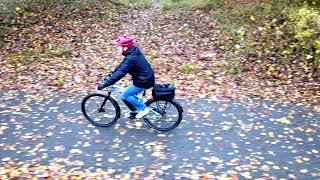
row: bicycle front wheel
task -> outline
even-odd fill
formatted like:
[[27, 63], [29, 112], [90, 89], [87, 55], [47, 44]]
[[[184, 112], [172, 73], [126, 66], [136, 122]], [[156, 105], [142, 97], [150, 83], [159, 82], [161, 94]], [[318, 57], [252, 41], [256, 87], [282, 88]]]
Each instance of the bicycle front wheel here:
[[113, 125], [120, 117], [120, 108], [117, 102], [111, 97], [105, 94], [99, 93], [94, 93], [86, 96], [83, 100], [81, 104], [81, 108], [84, 116], [89, 121], [96, 126], [103, 127], [107, 127]]
[[182, 116], [183, 110], [180, 104], [177, 102], [173, 100], [162, 100], [150, 99], [150, 100], [146, 102], [146, 106], [150, 108], [152, 110], [144, 119], [147, 124], [153, 128], [159, 131], [168, 131], [173, 129], [179, 125], [182, 119]]

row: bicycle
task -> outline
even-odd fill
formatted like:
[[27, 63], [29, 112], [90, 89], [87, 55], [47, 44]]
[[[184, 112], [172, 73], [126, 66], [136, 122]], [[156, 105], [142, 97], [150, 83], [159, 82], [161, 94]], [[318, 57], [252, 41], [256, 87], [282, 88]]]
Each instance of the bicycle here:
[[[117, 99], [122, 100], [125, 106], [129, 109], [130, 115], [129, 119], [136, 119], [135, 116], [137, 113], [132, 105], [126, 101], [122, 99], [115, 85], [108, 87], [108, 93], [102, 92], [98, 92], [92, 93], [86, 96], [81, 103], [81, 107], [84, 117], [90, 122], [94, 125], [100, 127], [107, 127], [111, 126], [116, 123], [119, 118], [121, 114], [121, 110], [119, 105], [117, 101], [111, 96], [112, 93], [116, 95]], [[143, 117], [143, 119], [147, 125], [159, 131], [168, 131], [173, 129], [177, 127], [181, 122], [183, 113], [183, 109], [181, 105], [174, 99], [167, 99], [151, 98], [145, 102], [146, 91], [144, 91], [142, 96], [136, 96], [137, 100], [144, 102], [150, 110], [149, 114]], [[163, 126], [164, 124], [168, 124], [167, 126]], [[171, 113], [173, 109], [174, 113]], [[173, 118], [177, 118], [174, 121]], [[91, 107], [91, 103], [93, 106]]]

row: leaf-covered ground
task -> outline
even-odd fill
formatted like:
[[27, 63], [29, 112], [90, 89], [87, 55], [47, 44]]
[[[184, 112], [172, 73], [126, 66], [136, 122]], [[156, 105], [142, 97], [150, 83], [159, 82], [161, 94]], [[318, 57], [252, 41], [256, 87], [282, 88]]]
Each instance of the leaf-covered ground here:
[[[196, 11], [175, 10], [163, 12], [155, 5], [143, 10], [129, 10], [125, 9], [111, 10], [109, 15], [104, 20], [99, 22], [89, 18], [82, 18], [70, 20], [59, 20], [52, 18], [42, 18], [38, 23], [29, 25], [25, 27], [11, 28], [6, 38], [6, 44], [1, 53], [0, 85], [2, 90], [22, 90], [39, 95], [49, 95], [52, 91], [67, 92], [77, 92], [95, 89], [100, 80], [121, 61], [122, 57], [117, 52], [112, 41], [120, 34], [129, 34], [134, 36], [154, 68], [158, 82], [174, 82], [178, 88], [177, 93], [179, 97], [210, 98], [230, 98], [234, 99], [252, 97], [295, 102], [315, 106], [319, 105], [320, 93], [319, 84], [311, 82], [292, 82], [288, 80], [261, 79], [265, 75], [259, 76], [264, 68], [265, 64], [249, 66], [244, 57], [235, 58], [228, 49], [230, 39], [219, 30], [219, 23], [206, 12]], [[241, 72], [236, 68], [241, 65]]]
[[114, 126], [107, 128], [96, 128], [83, 118], [79, 106], [84, 94], [80, 94], [74, 97], [60, 96], [47, 101], [33, 100], [26, 94], [15, 94], [1, 93], [0, 99], [2, 103], [0, 107], [1, 127], [0, 135], [1, 141], [0, 145], [1, 149], [0, 157], [1, 161], [0, 176], [5, 179], [5, 177], [36, 178], [64, 178], [68, 177], [72, 179], [107, 177], [118, 179], [251, 179], [316, 179], [320, 178], [320, 142], [319, 121], [320, 113], [313, 112], [310, 108], [305, 108], [290, 104], [280, 104], [269, 101], [257, 101], [248, 99], [244, 101], [231, 101], [179, 100], [185, 111], [182, 123], [175, 129], [167, 133], [155, 132], [141, 120], [132, 120], [122, 117]]

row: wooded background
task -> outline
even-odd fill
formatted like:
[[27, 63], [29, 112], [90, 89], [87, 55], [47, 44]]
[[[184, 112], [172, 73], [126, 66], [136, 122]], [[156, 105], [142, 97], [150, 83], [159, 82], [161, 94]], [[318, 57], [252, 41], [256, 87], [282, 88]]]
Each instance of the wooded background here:
[[[159, 57], [152, 44], [157, 44], [157, 48], [174, 42], [176, 37], [182, 39], [186, 45], [177, 45], [172, 47], [179, 51], [184, 48], [199, 54], [179, 60], [171, 62], [167, 70], [173, 74], [179, 73], [188, 76], [184, 79], [206, 76], [204, 82], [209, 83], [208, 78], [224, 76], [233, 77], [237, 86], [242, 84], [238, 82], [251, 76], [258, 81], [268, 81], [269, 86], [276, 87], [285, 85], [288, 92], [292, 84], [306, 89], [299, 90], [300, 97], [309, 94], [307, 91], [318, 91], [318, 86], [314, 88], [306, 87], [306, 83], [318, 83], [320, 78], [320, 0], [314, 0], [176, 0], [163, 0], [159, 1], [143, 0], [134, 1], [126, 0], [2, 0], [0, 4], [0, 44], [3, 53], [1, 63], [3, 67], [1, 76], [3, 88], [10, 89], [16, 81], [8, 74], [18, 73], [13, 77], [21, 77], [22, 82], [29, 82], [26, 77], [31, 66], [44, 60], [55, 58], [56, 63], [61, 65], [59, 58], [70, 59], [79, 56], [79, 49], [63, 46], [62, 37], [53, 35], [44, 40], [39, 37], [44, 35], [46, 31], [52, 31], [53, 26], [60, 26], [55, 34], [62, 34], [70, 30], [74, 30], [88, 23], [100, 23], [107, 29], [119, 29], [110, 36], [102, 37], [105, 41], [110, 41], [122, 32], [133, 33], [125, 30], [121, 26], [129, 21], [134, 21], [142, 17], [133, 14], [151, 13], [156, 4], [162, 11], [157, 14], [160, 26], [173, 28], [166, 34], [174, 34], [170, 38], [158, 36], [162, 29], [158, 29], [152, 24], [157, 22], [157, 18], [150, 20], [145, 18], [140, 19], [141, 27], [148, 26], [148, 30], [135, 33], [139, 40], [144, 43], [146, 54], [160, 74], [165, 66], [157, 66], [157, 62], [161, 64]], [[63, 75], [52, 75], [54, 83], [48, 85], [63, 87], [67, 80], [63, 79]], [[107, 68], [97, 76], [103, 76], [107, 69], [112, 67]], [[88, 82], [93, 83], [99, 81], [97, 78]], [[211, 69], [205, 69], [208, 65], [209, 58]], [[196, 61], [190, 60], [193, 56], [197, 56]], [[168, 55], [165, 59], [171, 59], [172, 55]], [[40, 36], [39, 30], [44, 31]], [[217, 50], [210, 50], [213, 46]]]

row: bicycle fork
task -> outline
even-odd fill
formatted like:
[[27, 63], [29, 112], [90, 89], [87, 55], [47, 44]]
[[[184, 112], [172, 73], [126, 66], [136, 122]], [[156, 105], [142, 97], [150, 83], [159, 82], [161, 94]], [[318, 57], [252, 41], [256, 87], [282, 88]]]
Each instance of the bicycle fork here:
[[104, 112], [105, 112], [105, 111], [104, 107], [107, 101], [109, 96], [110, 96], [111, 92], [109, 92], [108, 96], [105, 98], [98, 111], [99, 113]]

